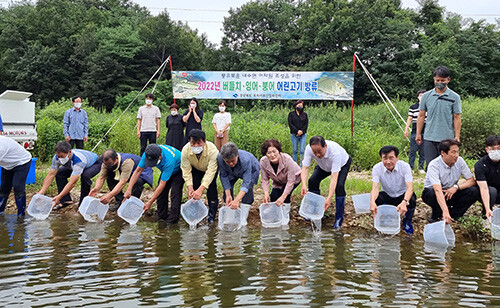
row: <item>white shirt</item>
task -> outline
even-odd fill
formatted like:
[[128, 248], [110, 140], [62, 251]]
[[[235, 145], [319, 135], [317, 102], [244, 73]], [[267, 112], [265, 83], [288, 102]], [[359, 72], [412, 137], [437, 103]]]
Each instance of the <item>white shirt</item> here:
[[0, 167], [1, 167], [7, 170], [11, 170], [16, 167], [23, 165], [31, 161], [32, 155], [13, 139], [0, 135]]
[[161, 114], [160, 110], [157, 106], [153, 105], [149, 107], [145, 105], [144, 105], [139, 108], [137, 116], [137, 119], [142, 119], [141, 123], [140, 132], [156, 132], [158, 128], [156, 126], [156, 119], [161, 118]]
[[389, 171], [383, 164], [382, 162], [377, 163], [373, 168], [372, 173], [372, 182], [376, 183], [380, 183], [382, 187], [382, 191], [386, 192], [389, 196], [394, 198], [399, 197], [405, 193], [407, 189], [406, 184], [408, 182], [413, 182], [413, 179], [411, 171], [410, 165], [404, 161], [398, 160], [393, 170]]
[[450, 167], [444, 161], [441, 155], [429, 163], [428, 168], [426, 175], [424, 184], [424, 188], [430, 188], [434, 185], [440, 184], [443, 190], [447, 189], [458, 183], [461, 175], [466, 179], [473, 177], [473, 175], [466, 163], [462, 157], [458, 157], [457, 162]]
[[326, 141], [327, 150], [324, 157], [320, 159], [314, 155], [310, 145], [307, 145], [305, 150], [304, 157], [302, 164], [303, 166], [308, 167], [311, 165], [312, 158], [314, 158], [321, 169], [328, 172], [334, 173], [339, 172], [342, 167], [346, 164], [349, 159], [348, 153], [337, 143], [333, 141], [327, 140]]
[[[221, 113], [220, 112], [215, 114], [214, 114], [213, 118], [212, 123], [215, 123], [217, 130], [222, 130], [225, 126], [227, 123], [231, 124], [231, 114], [227, 112]], [[228, 129], [229, 131], [229, 126]]]

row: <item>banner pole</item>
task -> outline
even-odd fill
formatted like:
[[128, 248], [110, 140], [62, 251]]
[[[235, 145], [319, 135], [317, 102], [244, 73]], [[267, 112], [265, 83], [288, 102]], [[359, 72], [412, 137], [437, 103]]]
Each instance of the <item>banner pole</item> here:
[[[353, 93], [353, 99], [351, 101], [351, 137], [353, 137], [354, 133], [353, 124], [354, 112], [353, 114], [354, 106], [354, 90]], [[356, 54], [357, 53], [354, 53], [353, 58], [353, 73], [355, 73]], [[354, 81], [354, 75], [353, 77], [353, 83]], [[353, 90], [354, 88], [354, 83], [353, 85]]]
[[[169, 61], [171, 73], [172, 74], [173, 69], [171, 56], [169, 56]], [[174, 105], [176, 103], [174, 95], [173, 96], [173, 101]]]

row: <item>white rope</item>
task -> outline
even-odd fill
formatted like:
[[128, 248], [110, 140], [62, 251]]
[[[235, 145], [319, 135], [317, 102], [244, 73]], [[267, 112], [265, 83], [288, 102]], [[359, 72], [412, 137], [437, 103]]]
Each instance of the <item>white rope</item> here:
[[[113, 124], [108, 130], [94, 147], [93, 146], [92, 152], [97, 148], [104, 139], [114, 127], [118, 122], [120, 119], [126, 112], [137, 99], [142, 92], [146, 89], [149, 84], [154, 78], [162, 68], [164, 68], [169, 61], [170, 57], [168, 57], [160, 66], [151, 77], [148, 81], [139, 92], [136, 96], [120, 115], [119, 115], [117, 119]], [[159, 79], [158, 79], [156, 83], [157, 84]]]
[[[404, 129], [397, 118], [394, 114], [393, 109], [397, 114], [402, 122], [406, 125], [406, 122], [401, 115], [389, 98], [370, 73], [364, 65], [358, 55], [355, 52], [355, 55], [362, 68], [379, 95], [389, 111], [391, 115], [394, 119], [401, 130], [404, 134]], [[409, 137], [405, 138], [409, 141]], [[392, 105], [393, 110], [390, 110]]]

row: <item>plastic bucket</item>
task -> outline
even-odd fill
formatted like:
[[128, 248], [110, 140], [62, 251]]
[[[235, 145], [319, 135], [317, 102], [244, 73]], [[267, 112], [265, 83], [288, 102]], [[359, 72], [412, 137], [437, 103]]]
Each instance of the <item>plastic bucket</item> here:
[[117, 212], [118, 216], [130, 224], [136, 224], [143, 214], [144, 212], [144, 203], [139, 199], [133, 196], [124, 202], [119, 208]]
[[446, 246], [453, 246], [455, 242], [455, 236], [453, 230], [450, 225], [444, 221], [441, 221], [425, 225], [424, 230], [424, 241], [432, 243], [439, 245]]
[[208, 215], [208, 209], [206, 205], [200, 200], [190, 199], [185, 203], [181, 205], [181, 214], [184, 220], [192, 227], [196, 226], [200, 222]]
[[319, 220], [323, 218], [324, 212], [324, 204], [326, 199], [322, 196], [311, 192], [309, 192], [303, 197], [299, 211], [299, 214], [303, 217], [307, 219], [314, 220]]
[[45, 219], [49, 216], [52, 209], [54, 202], [53, 204], [52, 198], [39, 194], [35, 194], [32, 198], [28, 206], [27, 211], [28, 214], [36, 219], [40, 220], [44, 220]]
[[398, 234], [400, 231], [400, 226], [401, 220], [400, 215], [397, 210], [395, 206], [389, 205], [379, 205], [377, 211], [374, 221], [374, 225], [377, 230], [382, 233], [387, 234]]
[[364, 194], [352, 195], [353, 204], [354, 204], [355, 211], [357, 214], [370, 213], [370, 193], [366, 193]]
[[491, 218], [491, 227], [492, 237], [496, 240], [500, 240], [500, 208], [496, 208], [498, 209], [493, 210], [493, 215]]
[[99, 199], [88, 196], [83, 199], [83, 200], [78, 210], [85, 220], [92, 222], [103, 221], [109, 208], [109, 204], [102, 204]]
[[240, 208], [236, 209], [232, 209], [227, 206], [223, 206], [219, 209], [218, 224], [218, 229], [226, 231], [234, 231], [240, 229], [242, 225], [241, 220], [242, 213]]
[[266, 228], [270, 228], [281, 227], [283, 220], [283, 212], [282, 207], [277, 206], [274, 202], [272, 203], [265, 203], [260, 205], [259, 210], [262, 226]]

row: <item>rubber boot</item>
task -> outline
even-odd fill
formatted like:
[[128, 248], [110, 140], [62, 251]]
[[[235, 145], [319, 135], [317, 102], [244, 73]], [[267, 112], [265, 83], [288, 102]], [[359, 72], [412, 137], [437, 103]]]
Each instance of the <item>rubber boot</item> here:
[[21, 195], [23, 196], [15, 196], [15, 200], [18, 212], [17, 214], [19, 218], [25, 216], [26, 200], [26, 195]]
[[288, 225], [290, 218], [290, 209], [291, 203], [284, 203], [282, 206], [283, 216], [282, 225], [284, 226]]
[[215, 221], [216, 214], [217, 212], [218, 206], [217, 202], [212, 201], [212, 202], [209, 203], [209, 212], [207, 218], [207, 223], [211, 224], [212, 223]]
[[415, 208], [410, 208], [412, 209], [408, 209], [403, 220], [403, 230], [408, 234], [413, 234], [414, 231], [412, 223], [413, 215], [414, 217]]
[[343, 220], [344, 215], [345, 201], [346, 197], [344, 196], [342, 197], [336, 197], [335, 200], [336, 211], [335, 218], [335, 222], [333, 227], [334, 229], [338, 229], [341, 227]]
[[2, 196], [0, 196], [0, 214], [3, 214], [7, 203], [8, 197]]

